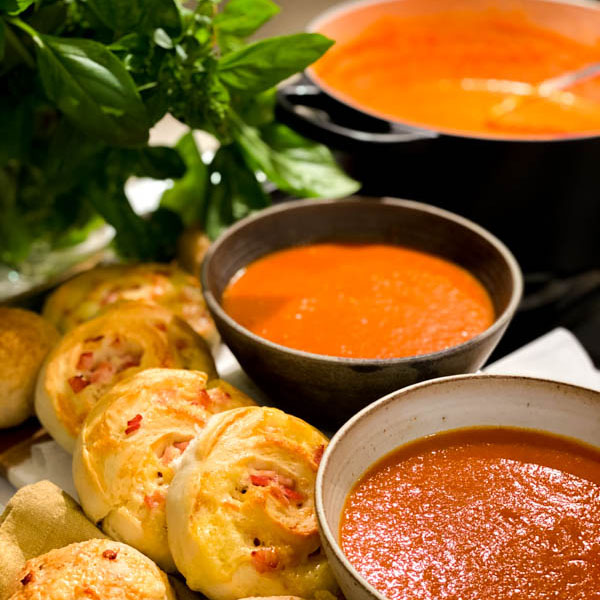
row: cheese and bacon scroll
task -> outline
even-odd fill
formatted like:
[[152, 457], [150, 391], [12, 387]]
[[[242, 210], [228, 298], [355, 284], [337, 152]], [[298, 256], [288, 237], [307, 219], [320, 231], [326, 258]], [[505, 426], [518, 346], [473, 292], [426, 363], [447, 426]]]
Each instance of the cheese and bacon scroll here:
[[205, 425], [213, 414], [230, 409], [253, 405], [252, 400], [222, 380], [212, 380], [207, 390], [207, 376], [202, 372], [173, 369], [149, 369], [122, 380], [111, 388], [92, 409], [82, 427], [74, 453], [73, 478], [84, 511], [94, 523], [100, 523], [105, 533], [140, 550], [167, 571], [175, 570], [167, 541], [165, 502], [170, 483], [182, 455], [190, 442]]
[[53, 325], [37, 314], [27, 310], [0, 307], [0, 428], [9, 428], [20, 424], [33, 414], [33, 400], [36, 380], [42, 364], [51, 347], [58, 342], [59, 335]]
[[303, 421], [274, 408], [247, 407], [216, 414], [190, 446], [171, 484], [167, 500], [167, 520], [169, 545], [178, 570], [184, 575], [190, 588], [203, 593], [211, 600], [230, 600], [253, 596], [291, 595], [309, 598], [322, 591], [336, 592], [337, 586], [320, 545], [314, 503], [315, 473], [328, 440], [318, 431]]
[[207, 373], [209, 381], [217, 377], [215, 366], [207, 344], [187, 323], [161, 306], [130, 302], [114, 306], [96, 318], [80, 325], [66, 334], [49, 355], [38, 377], [35, 401], [36, 412], [43, 425], [60, 445], [72, 452], [83, 421], [103, 393], [112, 385], [136, 372], [155, 367], [193, 369]]
[[26, 562], [15, 583], [15, 590], [8, 600], [90, 600], [94, 599], [127, 600], [177, 600], [165, 574], [148, 558], [136, 550], [124, 544], [106, 539], [92, 539], [52, 550]]
[[167, 308], [186, 321], [199, 334], [212, 344], [217, 340], [216, 330], [205, 304], [199, 280], [174, 265], [150, 263], [151, 264], [101, 266], [84, 272], [65, 283], [50, 295], [44, 307], [43, 313], [61, 332], [65, 332], [96, 316], [108, 306], [121, 301], [140, 301], [159, 305]]

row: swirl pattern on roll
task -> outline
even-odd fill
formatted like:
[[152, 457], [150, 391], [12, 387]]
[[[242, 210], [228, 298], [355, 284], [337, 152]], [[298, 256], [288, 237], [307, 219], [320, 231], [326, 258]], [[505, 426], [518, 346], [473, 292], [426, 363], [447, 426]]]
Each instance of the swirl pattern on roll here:
[[314, 484], [319, 462], [327, 441], [321, 433], [303, 421], [274, 408], [250, 407], [237, 409], [215, 415], [188, 450], [172, 482], [167, 500], [167, 518], [169, 543], [175, 563], [191, 588], [200, 591], [212, 600], [230, 600], [252, 596], [292, 595], [311, 599], [319, 591], [337, 591], [337, 586], [320, 545], [314, 503]]
[[109, 387], [136, 372], [155, 367], [192, 369], [205, 372], [210, 380], [217, 377], [215, 366], [206, 342], [185, 322], [163, 307], [134, 302], [113, 306], [98, 317], [80, 325], [66, 334], [49, 355], [38, 379], [35, 402], [36, 413], [42, 423], [59, 444], [71, 452], [85, 418], [101, 396]]
[[186, 321], [199, 334], [211, 344], [217, 340], [216, 330], [205, 304], [199, 280], [174, 265], [150, 263], [148, 264], [102, 266], [86, 271], [63, 284], [49, 296], [44, 307], [44, 314], [61, 332], [65, 332], [98, 315], [103, 310], [114, 303], [122, 301], [140, 301], [159, 305], [167, 308]]
[[99, 523], [107, 534], [138, 549], [168, 571], [175, 570], [167, 540], [165, 505], [168, 489], [182, 455], [190, 442], [206, 424], [212, 415], [229, 409], [252, 405], [254, 401], [222, 380], [213, 380], [208, 390], [206, 374], [200, 372], [171, 369], [148, 369], [127, 378], [112, 387], [93, 408], [83, 424], [74, 453], [73, 474], [75, 485], [84, 511], [93, 522]]

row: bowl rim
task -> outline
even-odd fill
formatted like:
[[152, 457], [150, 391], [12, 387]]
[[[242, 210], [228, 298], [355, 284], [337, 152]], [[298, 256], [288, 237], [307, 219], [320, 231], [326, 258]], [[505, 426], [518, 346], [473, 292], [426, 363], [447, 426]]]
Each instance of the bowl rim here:
[[[334, 365], [387, 367], [392, 365], [413, 364], [421, 361], [426, 362], [461, 353], [501, 330], [507, 325], [517, 308], [523, 294], [523, 277], [517, 261], [505, 244], [487, 230], [470, 220], [451, 212], [426, 203], [390, 197], [377, 198], [355, 195], [338, 199], [308, 199], [287, 201], [256, 212], [227, 228], [209, 248], [202, 263], [201, 280], [205, 300], [211, 312], [242, 336], [248, 338], [257, 344], [292, 357], [307, 359], [324, 364]], [[396, 206], [424, 212], [453, 222], [468, 229], [481, 237], [501, 255], [507, 266], [514, 286], [509, 301], [501, 314], [496, 316], [493, 323], [481, 333], [462, 343], [439, 351], [419, 355], [381, 359], [373, 358], [355, 358], [318, 354], [288, 347], [271, 341], [259, 336], [242, 326], [226, 313], [208, 285], [208, 273], [210, 262], [226, 241], [243, 229], [269, 216], [306, 207], [339, 205], [340, 209], [346, 204], [368, 204], [366, 203]]]
[[371, 595], [379, 600], [389, 600], [383, 593], [379, 591], [366, 580], [352, 564], [342, 550], [336, 536], [331, 530], [326, 515], [323, 498], [324, 475], [332, 455], [339, 441], [349, 434], [359, 420], [393, 402], [401, 399], [415, 390], [442, 385], [456, 381], [466, 380], [511, 381], [530, 382], [583, 393], [593, 398], [600, 404], [600, 391], [569, 383], [544, 378], [519, 375], [486, 374], [481, 373], [453, 375], [427, 380], [398, 389], [374, 401], [354, 415], [340, 427], [330, 440], [320, 462], [315, 483], [315, 507], [320, 533], [325, 539], [332, 552], [348, 573], [368, 591]]
[[[312, 64], [303, 71], [307, 78], [315, 85], [332, 98], [353, 109], [364, 114], [407, 129], [407, 131], [426, 138], [434, 138], [439, 135], [472, 140], [512, 143], [537, 143], [541, 142], [560, 143], [576, 142], [581, 140], [600, 139], [600, 130], [559, 135], [542, 134], [533, 136], [504, 135], [440, 127], [423, 123], [403, 120], [363, 106], [351, 97], [325, 82], [316, 72]], [[308, 33], [320, 33], [319, 29], [324, 25], [339, 16], [370, 5], [381, 5], [395, 3], [403, 0], [346, 0], [329, 7], [310, 20], [305, 29]], [[541, 4], [570, 6], [577, 8], [589, 9], [600, 14], [600, 6], [593, 0], [523, 0]]]

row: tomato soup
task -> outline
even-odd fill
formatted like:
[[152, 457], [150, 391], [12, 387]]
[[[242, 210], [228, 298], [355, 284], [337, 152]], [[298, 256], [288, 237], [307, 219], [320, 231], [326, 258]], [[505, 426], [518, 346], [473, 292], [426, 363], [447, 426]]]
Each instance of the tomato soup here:
[[430, 600], [453, 599], [467, 600], [548, 599], [588, 600], [600, 597], [600, 452], [567, 439], [535, 431], [506, 428], [460, 429], [438, 434], [401, 447], [370, 469], [351, 491], [344, 507], [340, 528], [341, 545], [350, 562], [371, 584], [391, 600]]
[[372, 22], [355, 38], [335, 46], [312, 67], [323, 83], [355, 105], [386, 118], [448, 131], [511, 137], [540, 137], [600, 133], [600, 76], [545, 97], [536, 86], [542, 81], [600, 60], [600, 34], [595, 44], [586, 44], [534, 24], [522, 11], [489, 9], [469, 12], [457, 10], [419, 16], [390, 15]]
[[222, 305], [226, 312], [241, 325], [262, 337], [288, 347], [319, 354], [356, 358], [388, 358], [419, 355], [444, 349], [461, 343], [484, 331], [494, 321], [494, 310], [488, 294], [480, 282], [464, 269], [439, 257], [404, 247], [380, 244], [347, 244], [321, 243], [277, 251], [251, 264], [234, 278], [223, 294]]

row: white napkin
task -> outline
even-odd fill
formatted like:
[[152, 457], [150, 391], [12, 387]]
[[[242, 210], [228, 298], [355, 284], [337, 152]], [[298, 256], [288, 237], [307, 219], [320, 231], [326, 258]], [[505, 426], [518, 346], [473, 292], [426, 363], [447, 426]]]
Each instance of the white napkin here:
[[600, 372], [595, 367], [587, 352], [576, 337], [569, 330], [562, 328], [557, 328], [486, 367], [483, 372], [493, 374], [520, 375], [544, 378], [577, 385], [600, 391]]
[[[558, 328], [532, 342], [485, 368], [484, 373], [524, 375], [539, 377], [576, 384], [600, 391], [600, 371], [596, 370], [590, 358], [575, 336], [565, 329]], [[52, 441], [37, 443], [32, 449], [32, 457], [22, 464], [12, 467], [8, 473], [8, 480], [16, 488], [44, 479], [49, 479], [77, 499], [71, 475], [71, 456]], [[222, 346], [217, 352], [216, 363], [219, 372], [223, 378], [253, 398], [260, 404], [268, 404], [268, 399], [244, 373], [236, 359], [226, 347]], [[0, 478], [0, 503], [15, 492]]]

